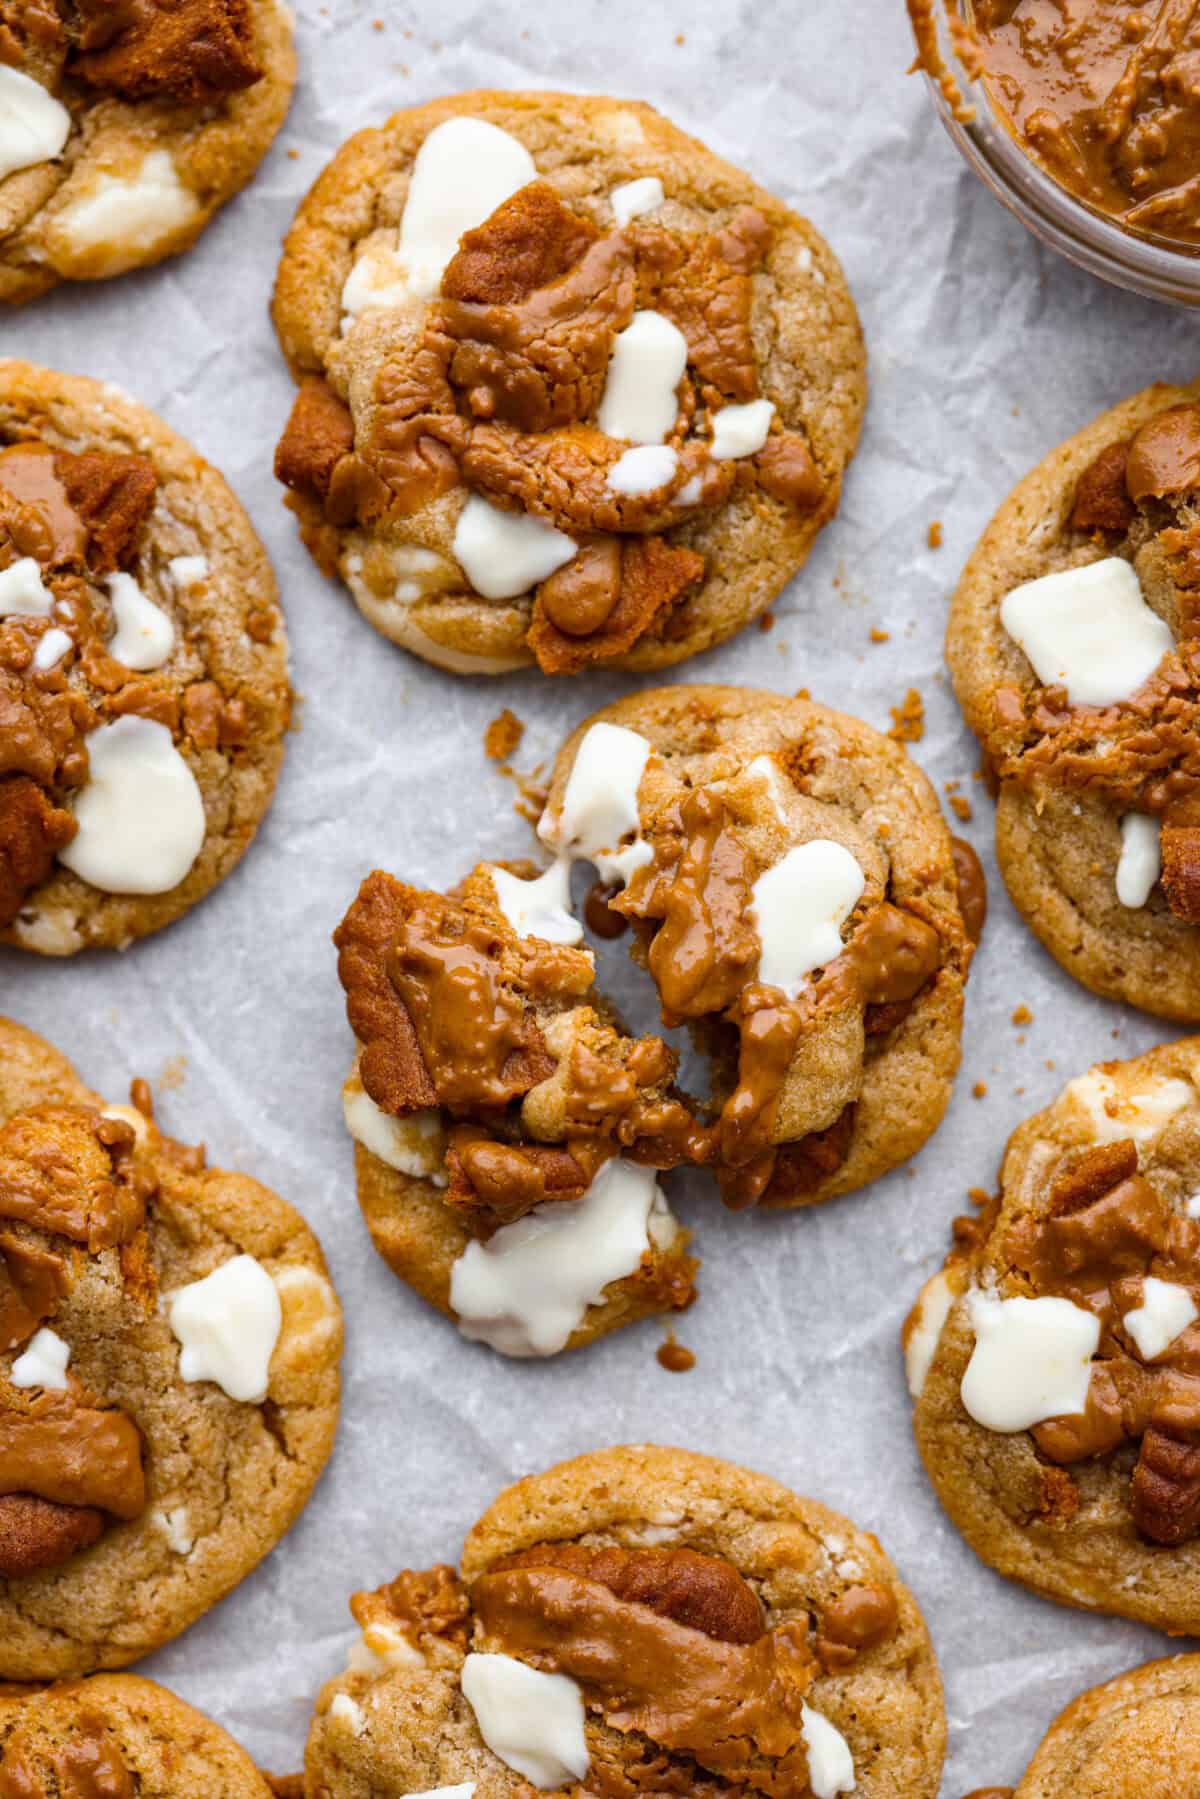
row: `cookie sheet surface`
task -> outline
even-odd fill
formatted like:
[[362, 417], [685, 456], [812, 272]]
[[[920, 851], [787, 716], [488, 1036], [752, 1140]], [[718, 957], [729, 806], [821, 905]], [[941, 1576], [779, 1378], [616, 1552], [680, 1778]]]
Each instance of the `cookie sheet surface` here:
[[[1052, 964], [1017, 920], [993, 871], [992, 812], [940, 660], [947, 595], [980, 529], [1017, 478], [1058, 440], [1144, 382], [1195, 376], [1195, 322], [1101, 285], [1045, 253], [965, 171], [915, 78], [902, 6], [877, 0], [697, 0], [648, 9], [642, 0], [440, 0], [435, 9], [401, 0], [303, 0], [298, 19], [301, 83], [291, 118], [258, 178], [183, 261], [89, 291], [60, 292], [0, 323], [3, 352], [117, 381], [162, 414], [227, 474], [269, 546], [280, 578], [301, 704], [273, 813], [241, 869], [184, 922], [126, 954], [49, 965], [0, 951], [0, 1006], [60, 1044], [90, 1083], [120, 1097], [132, 1073], [154, 1080], [165, 1127], [275, 1186], [321, 1234], [348, 1317], [344, 1422], [331, 1468], [302, 1521], [258, 1573], [179, 1642], [141, 1666], [228, 1726], [268, 1768], [299, 1767], [311, 1699], [350, 1641], [348, 1591], [456, 1554], [465, 1531], [502, 1484], [561, 1457], [614, 1441], [675, 1441], [762, 1468], [876, 1530], [925, 1609], [945, 1673], [952, 1740], [944, 1794], [1017, 1777], [1054, 1713], [1081, 1689], [1169, 1648], [1156, 1633], [1044, 1604], [985, 1570], [946, 1523], [917, 1463], [897, 1342], [901, 1320], [971, 1188], [991, 1183], [1007, 1132], [1092, 1060], [1136, 1053], [1170, 1034], [1165, 1027], [1089, 997]], [[544, 762], [580, 716], [630, 687], [626, 680], [462, 682], [386, 645], [302, 551], [271, 474], [272, 448], [293, 394], [266, 315], [279, 240], [302, 193], [344, 136], [403, 105], [470, 86], [555, 86], [644, 96], [809, 215], [843, 260], [868, 336], [873, 397], [840, 512], [764, 634], [756, 628], [671, 676], [801, 689], [885, 728], [911, 686], [923, 697], [926, 733], [911, 749], [938, 787], [957, 779], [975, 814], [965, 827], [991, 877], [992, 914], [968, 994], [964, 1065], [946, 1123], [912, 1167], [814, 1214], [729, 1217], [706, 1185], [672, 1176], [672, 1190], [704, 1257], [699, 1305], [677, 1325], [698, 1364], [685, 1376], [658, 1367], [656, 1322], [549, 1365], [512, 1365], [466, 1342], [397, 1283], [373, 1254], [358, 1214], [338, 1091], [351, 1051], [328, 937], [362, 875], [376, 865], [440, 887], [481, 857], [528, 854], [532, 840], [481, 746], [485, 725], [506, 704], [527, 724], [518, 766]], [[645, 992], [610, 955], [636, 1017], [650, 1019]]]

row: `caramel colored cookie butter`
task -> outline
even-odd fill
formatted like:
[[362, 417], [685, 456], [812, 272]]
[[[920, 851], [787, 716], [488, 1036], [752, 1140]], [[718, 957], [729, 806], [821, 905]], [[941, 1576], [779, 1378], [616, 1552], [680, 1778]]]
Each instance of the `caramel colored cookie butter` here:
[[[340, 1314], [315, 1241], [289, 1207], [248, 1178], [208, 1168], [204, 1156], [158, 1131], [143, 1083], [135, 1083], [136, 1106], [105, 1107], [46, 1043], [0, 1020], [0, 1680], [50, 1679], [124, 1664], [175, 1636], [249, 1572], [299, 1513], [330, 1450], [337, 1409]], [[0, 1782], [7, 1765], [0, 1731]]]
[[[939, 1121], [957, 1061], [963, 986], [971, 952], [962, 906], [979, 926], [983, 877], [968, 859], [961, 887], [952, 846], [931, 791], [900, 748], [854, 721], [805, 702], [733, 689], [684, 687], [649, 692], [605, 710], [579, 728], [560, 754], [538, 834], [557, 859], [546, 870], [480, 864], [451, 896], [417, 890], [378, 870], [367, 879], [334, 936], [359, 1058], [346, 1095], [346, 1120], [359, 1145], [360, 1197], [378, 1247], [393, 1266], [467, 1330], [512, 1353], [546, 1353], [624, 1319], [593, 1289], [569, 1332], [542, 1330], [537, 1304], [511, 1284], [528, 1253], [529, 1215], [561, 1232], [564, 1267], [542, 1266], [538, 1282], [551, 1292], [582, 1276], [568, 1243], [582, 1204], [594, 1209], [601, 1246], [638, 1186], [655, 1195], [654, 1173], [683, 1165], [711, 1169], [730, 1207], [806, 1205], [861, 1185], [913, 1152]], [[594, 959], [569, 904], [572, 861], [589, 860], [605, 882], [604, 918], [631, 921], [633, 954], [653, 979], [665, 1025], [695, 1027], [713, 1059], [714, 1100], [703, 1107], [676, 1086], [676, 1056], [659, 1036], [630, 1037], [593, 989]], [[693, 1295], [682, 1243], [663, 1211], [619, 1276], [638, 1283], [639, 1310], [687, 1305]]]
[[552, 675], [598, 666], [659, 668], [721, 640], [761, 611], [801, 564], [838, 503], [842, 473], [856, 443], [865, 389], [859, 323], [835, 260], [805, 221], [641, 103], [555, 95], [475, 93], [416, 108], [348, 141], [318, 180], [290, 231], [276, 287], [273, 316], [299, 391], [275, 457], [303, 538], [324, 572], [341, 574], [368, 620], [414, 653], [459, 672], [495, 672], [533, 662]]
[[1200, 1552], [1200, 1229], [1193, 1203], [1200, 1163], [1200, 1046], [1193, 1038], [1130, 1061], [1105, 1063], [1070, 1081], [1055, 1103], [1014, 1132], [1002, 1164], [999, 1194], [976, 1220], [961, 1220], [946, 1268], [927, 1284], [906, 1326], [905, 1341], [918, 1444], [937, 1494], [974, 1549], [1000, 1571], [1071, 1604], [1127, 1615], [1182, 1634], [1197, 1627], [1193, 1577]]
[[0, 364], [0, 939], [43, 954], [68, 955], [89, 946], [121, 947], [171, 921], [207, 892], [239, 859], [273, 793], [290, 708], [285, 641], [271, 570], [243, 512], [221, 478], [160, 422], [109, 387], [11, 362]]
[[946, 647], [955, 689], [999, 787], [996, 847], [1012, 897], [1035, 932], [1070, 972], [1094, 990], [1180, 1021], [1200, 1017], [1200, 763], [1196, 748], [1200, 708], [1200, 407], [1191, 389], [1153, 387], [1111, 410], [1051, 455], [1018, 486], [991, 523], [964, 572], [951, 612]]
[[[936, 1791], [944, 1743], [940, 1688], [928, 1637], [911, 1598], [876, 1543], [839, 1517], [756, 1475], [684, 1451], [643, 1447], [587, 1455], [511, 1487], [470, 1531], [460, 1566], [404, 1573], [375, 1593], [355, 1595], [350, 1605], [362, 1633], [345, 1674], [326, 1685], [318, 1700], [306, 1754], [306, 1790], [317, 1799], [377, 1799], [475, 1782], [499, 1796], [540, 1789], [614, 1799], [665, 1791], [791, 1795], [930, 1796]], [[833, 1631], [846, 1641], [835, 1673], [820, 1648]], [[868, 1591], [870, 1622], [860, 1630], [852, 1621]]]

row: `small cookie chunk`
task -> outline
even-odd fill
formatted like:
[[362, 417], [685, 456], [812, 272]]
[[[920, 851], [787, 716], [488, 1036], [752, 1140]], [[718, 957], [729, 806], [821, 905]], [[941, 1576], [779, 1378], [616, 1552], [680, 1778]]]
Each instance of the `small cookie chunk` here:
[[543, 1791], [813, 1794], [818, 1799], [934, 1799], [944, 1753], [945, 1721], [937, 1663], [921, 1614], [874, 1537], [764, 1476], [689, 1451], [642, 1446], [597, 1451], [520, 1481], [502, 1494], [468, 1534], [460, 1567], [404, 1572], [376, 1592], [355, 1594], [350, 1607], [362, 1633], [346, 1671], [321, 1691], [305, 1754], [309, 1799], [384, 1799], [446, 1791], [492, 1799]]
[[111, 0], [3, 0], [0, 4], [0, 301], [18, 305], [64, 281], [95, 281], [159, 261], [189, 248], [218, 209], [251, 179], [282, 124], [296, 77], [290, 11], [276, 0], [141, 0], [138, 5], [114, 6]]
[[1180, 1655], [1148, 1663], [1081, 1695], [1063, 1711], [1044, 1737], [1012, 1799], [1181, 1799], [1200, 1790], [1200, 1655]]
[[223, 478], [160, 420], [110, 385], [0, 360], [0, 940], [44, 955], [65, 956], [90, 947], [121, 948], [177, 919], [234, 868], [252, 839], [274, 791], [290, 716], [286, 637], [271, 565], [242, 508]]
[[1042, 1594], [1082, 1608], [1115, 1613], [1180, 1634], [1200, 1634], [1200, 1413], [1195, 1376], [1200, 1336], [1200, 1039], [1187, 1039], [1126, 1062], [1106, 1062], [1071, 1080], [1054, 1103], [1016, 1129], [1003, 1156], [999, 1193], [978, 1218], [959, 1221], [946, 1267], [927, 1283], [904, 1329], [918, 1447], [938, 1496], [967, 1541], [988, 1564]]
[[[691, 1303], [693, 1268], [653, 1176], [682, 1164], [712, 1168], [729, 1206], [803, 1207], [861, 1186], [914, 1153], [941, 1121], [958, 1061], [964, 984], [971, 955], [952, 844], [929, 784], [898, 746], [858, 722], [810, 703], [740, 689], [674, 687], [620, 702], [580, 726], [559, 755], [538, 835], [559, 853], [550, 868], [481, 863], [450, 896], [416, 889], [378, 870], [367, 879], [334, 936], [359, 1058], [345, 1091], [346, 1122], [355, 1139], [359, 1197], [376, 1246], [395, 1271], [472, 1335], [509, 1354], [550, 1354], [634, 1318]], [[634, 954], [655, 980], [666, 1025], [688, 1024], [713, 1060], [715, 1107], [708, 1113], [674, 1085], [677, 1058], [660, 1037], [631, 1038], [592, 987], [596, 963], [570, 906], [570, 864], [589, 860], [606, 886], [584, 909], [599, 936], [635, 924]], [[978, 868], [965, 863], [970, 913], [981, 915]]]
[[287, 240], [275, 290], [274, 324], [300, 390], [275, 460], [307, 545], [326, 574], [339, 574], [370, 623], [410, 651], [453, 672], [498, 673], [533, 662], [552, 675], [594, 667], [657, 670], [720, 642], [763, 611], [797, 570], [838, 505], [843, 472], [856, 446], [865, 398], [865, 358], [858, 318], [836, 259], [808, 222], [643, 103], [577, 95], [469, 92], [406, 111], [346, 142], [304, 200]]
[[91, 1799], [196, 1799], [270, 1799], [272, 1788], [238, 1744], [214, 1722], [163, 1687], [136, 1675], [100, 1675], [41, 1688], [0, 1693], [0, 1794], [29, 1798], [86, 1795]]
[[1199, 383], [1187, 388], [1152, 386], [1109, 411], [1052, 453], [1019, 484], [987, 529], [965, 570], [952, 607], [945, 648], [956, 692], [999, 785], [996, 841], [1000, 867], [1016, 906], [1050, 954], [1089, 989], [1177, 1021], [1200, 1020], [1200, 397]]
[[316, 1241], [292, 1207], [247, 1176], [206, 1167], [204, 1155], [159, 1133], [142, 1083], [135, 1083], [134, 1106], [106, 1106], [50, 1046], [11, 1022], [0, 1020], [0, 1680], [54, 1679], [127, 1664], [176, 1636], [248, 1574], [298, 1517], [331, 1450], [338, 1409], [342, 1317]]

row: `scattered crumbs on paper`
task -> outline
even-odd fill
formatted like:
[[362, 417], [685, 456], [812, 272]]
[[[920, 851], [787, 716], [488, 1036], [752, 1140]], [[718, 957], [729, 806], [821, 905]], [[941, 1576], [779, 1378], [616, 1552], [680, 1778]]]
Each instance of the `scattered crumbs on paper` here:
[[923, 699], [915, 688], [910, 688], [901, 704], [889, 708], [894, 723], [887, 735], [898, 742], [919, 742], [924, 735], [925, 719]]

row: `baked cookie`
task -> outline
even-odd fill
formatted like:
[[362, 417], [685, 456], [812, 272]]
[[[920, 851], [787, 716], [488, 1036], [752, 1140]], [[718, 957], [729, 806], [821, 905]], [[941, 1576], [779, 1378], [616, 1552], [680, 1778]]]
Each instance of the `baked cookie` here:
[[951, 609], [946, 648], [956, 692], [998, 782], [997, 847], [1000, 866], [1015, 904], [1048, 951], [1091, 990], [1174, 1020], [1200, 1020], [1200, 485], [1200, 389], [1152, 386], [1108, 412], [1048, 456], [1003, 504], [967, 565]]
[[[335, 934], [349, 1020], [361, 1050], [345, 1094], [347, 1124], [357, 1140], [358, 1194], [376, 1245], [394, 1270], [464, 1328], [510, 1354], [551, 1353], [639, 1315], [691, 1301], [691, 1267], [653, 1175], [681, 1164], [713, 1168], [728, 1205], [806, 1206], [861, 1186], [914, 1153], [941, 1121], [958, 1061], [964, 984], [971, 954], [950, 838], [929, 784], [900, 747], [857, 721], [805, 701], [737, 688], [679, 687], [642, 692], [586, 720], [559, 754], [538, 835], [558, 853], [550, 868], [482, 863], [447, 897], [372, 873]], [[572, 861], [589, 861], [607, 887], [592, 891], [584, 916], [605, 937], [634, 921], [634, 953], [654, 978], [666, 1025], [688, 1024], [713, 1063], [714, 1105], [704, 1109], [675, 1087], [676, 1056], [659, 1037], [631, 1038], [593, 990], [595, 962], [569, 904]], [[977, 915], [983, 892], [977, 866], [967, 905]]]
[[273, 300], [276, 330], [300, 391], [275, 459], [306, 544], [326, 574], [341, 574], [361, 611], [382, 634], [429, 661], [457, 672], [497, 673], [536, 661], [546, 673], [665, 667], [720, 642], [763, 611], [804, 562], [820, 529], [836, 513], [843, 471], [856, 446], [865, 398], [864, 348], [856, 312], [835, 257], [810, 224], [641, 102], [569, 95], [472, 92], [408, 110], [345, 143], [303, 202], [287, 239]]
[[233, 869], [253, 837], [273, 795], [290, 714], [286, 635], [270, 563], [242, 508], [222, 477], [159, 419], [111, 385], [0, 360], [0, 940], [46, 955], [69, 955], [88, 947], [120, 948], [178, 918]]
[[1084, 1693], [1063, 1711], [1047, 1734], [1015, 1791], [1014, 1799], [1179, 1799], [1200, 1790], [1200, 1655], [1180, 1655], [1150, 1663]]
[[172, 1141], [155, 1127], [144, 1083], [134, 1083], [134, 1106], [105, 1106], [52, 1047], [12, 1022], [0, 1021], [0, 1680], [52, 1679], [127, 1664], [174, 1637], [232, 1589], [281, 1538], [302, 1509], [331, 1450], [338, 1410], [341, 1315], [318, 1244], [292, 1207], [248, 1176], [205, 1166], [204, 1152]]
[[1054, 1103], [1019, 1127], [1006, 1146], [998, 1194], [977, 1219], [959, 1220], [946, 1268], [927, 1283], [904, 1329], [918, 1446], [936, 1493], [967, 1541], [988, 1564], [1044, 1595], [1083, 1608], [1115, 1613], [1179, 1634], [1200, 1634], [1200, 1410], [1196, 1399], [1200, 1349], [1200, 1039], [1187, 1039], [1126, 1062], [1104, 1062], [1069, 1082]]
[[188, 249], [220, 206], [249, 182], [284, 120], [296, 76], [290, 10], [278, 0], [150, 0], [144, 5], [115, 8], [109, 0], [0, 0], [0, 302], [24, 303], [63, 281], [89, 281], [113, 276]]
[[136, 1675], [102, 1675], [35, 1689], [0, 1691], [0, 1794], [23, 1799], [193, 1799], [270, 1799], [272, 1788], [247, 1755], [223, 1729], [163, 1687]]
[[773, 1793], [829, 1799], [852, 1792], [861, 1799], [933, 1799], [946, 1743], [941, 1684], [925, 1622], [875, 1538], [766, 1477], [687, 1451], [644, 1446], [601, 1450], [524, 1479], [500, 1495], [467, 1536], [460, 1567], [403, 1572], [377, 1592], [355, 1594], [350, 1607], [362, 1633], [346, 1672], [328, 1683], [319, 1697], [305, 1757], [308, 1799], [378, 1799], [449, 1792], [463, 1799], [516, 1799], [534, 1787], [577, 1799], [589, 1793]]

